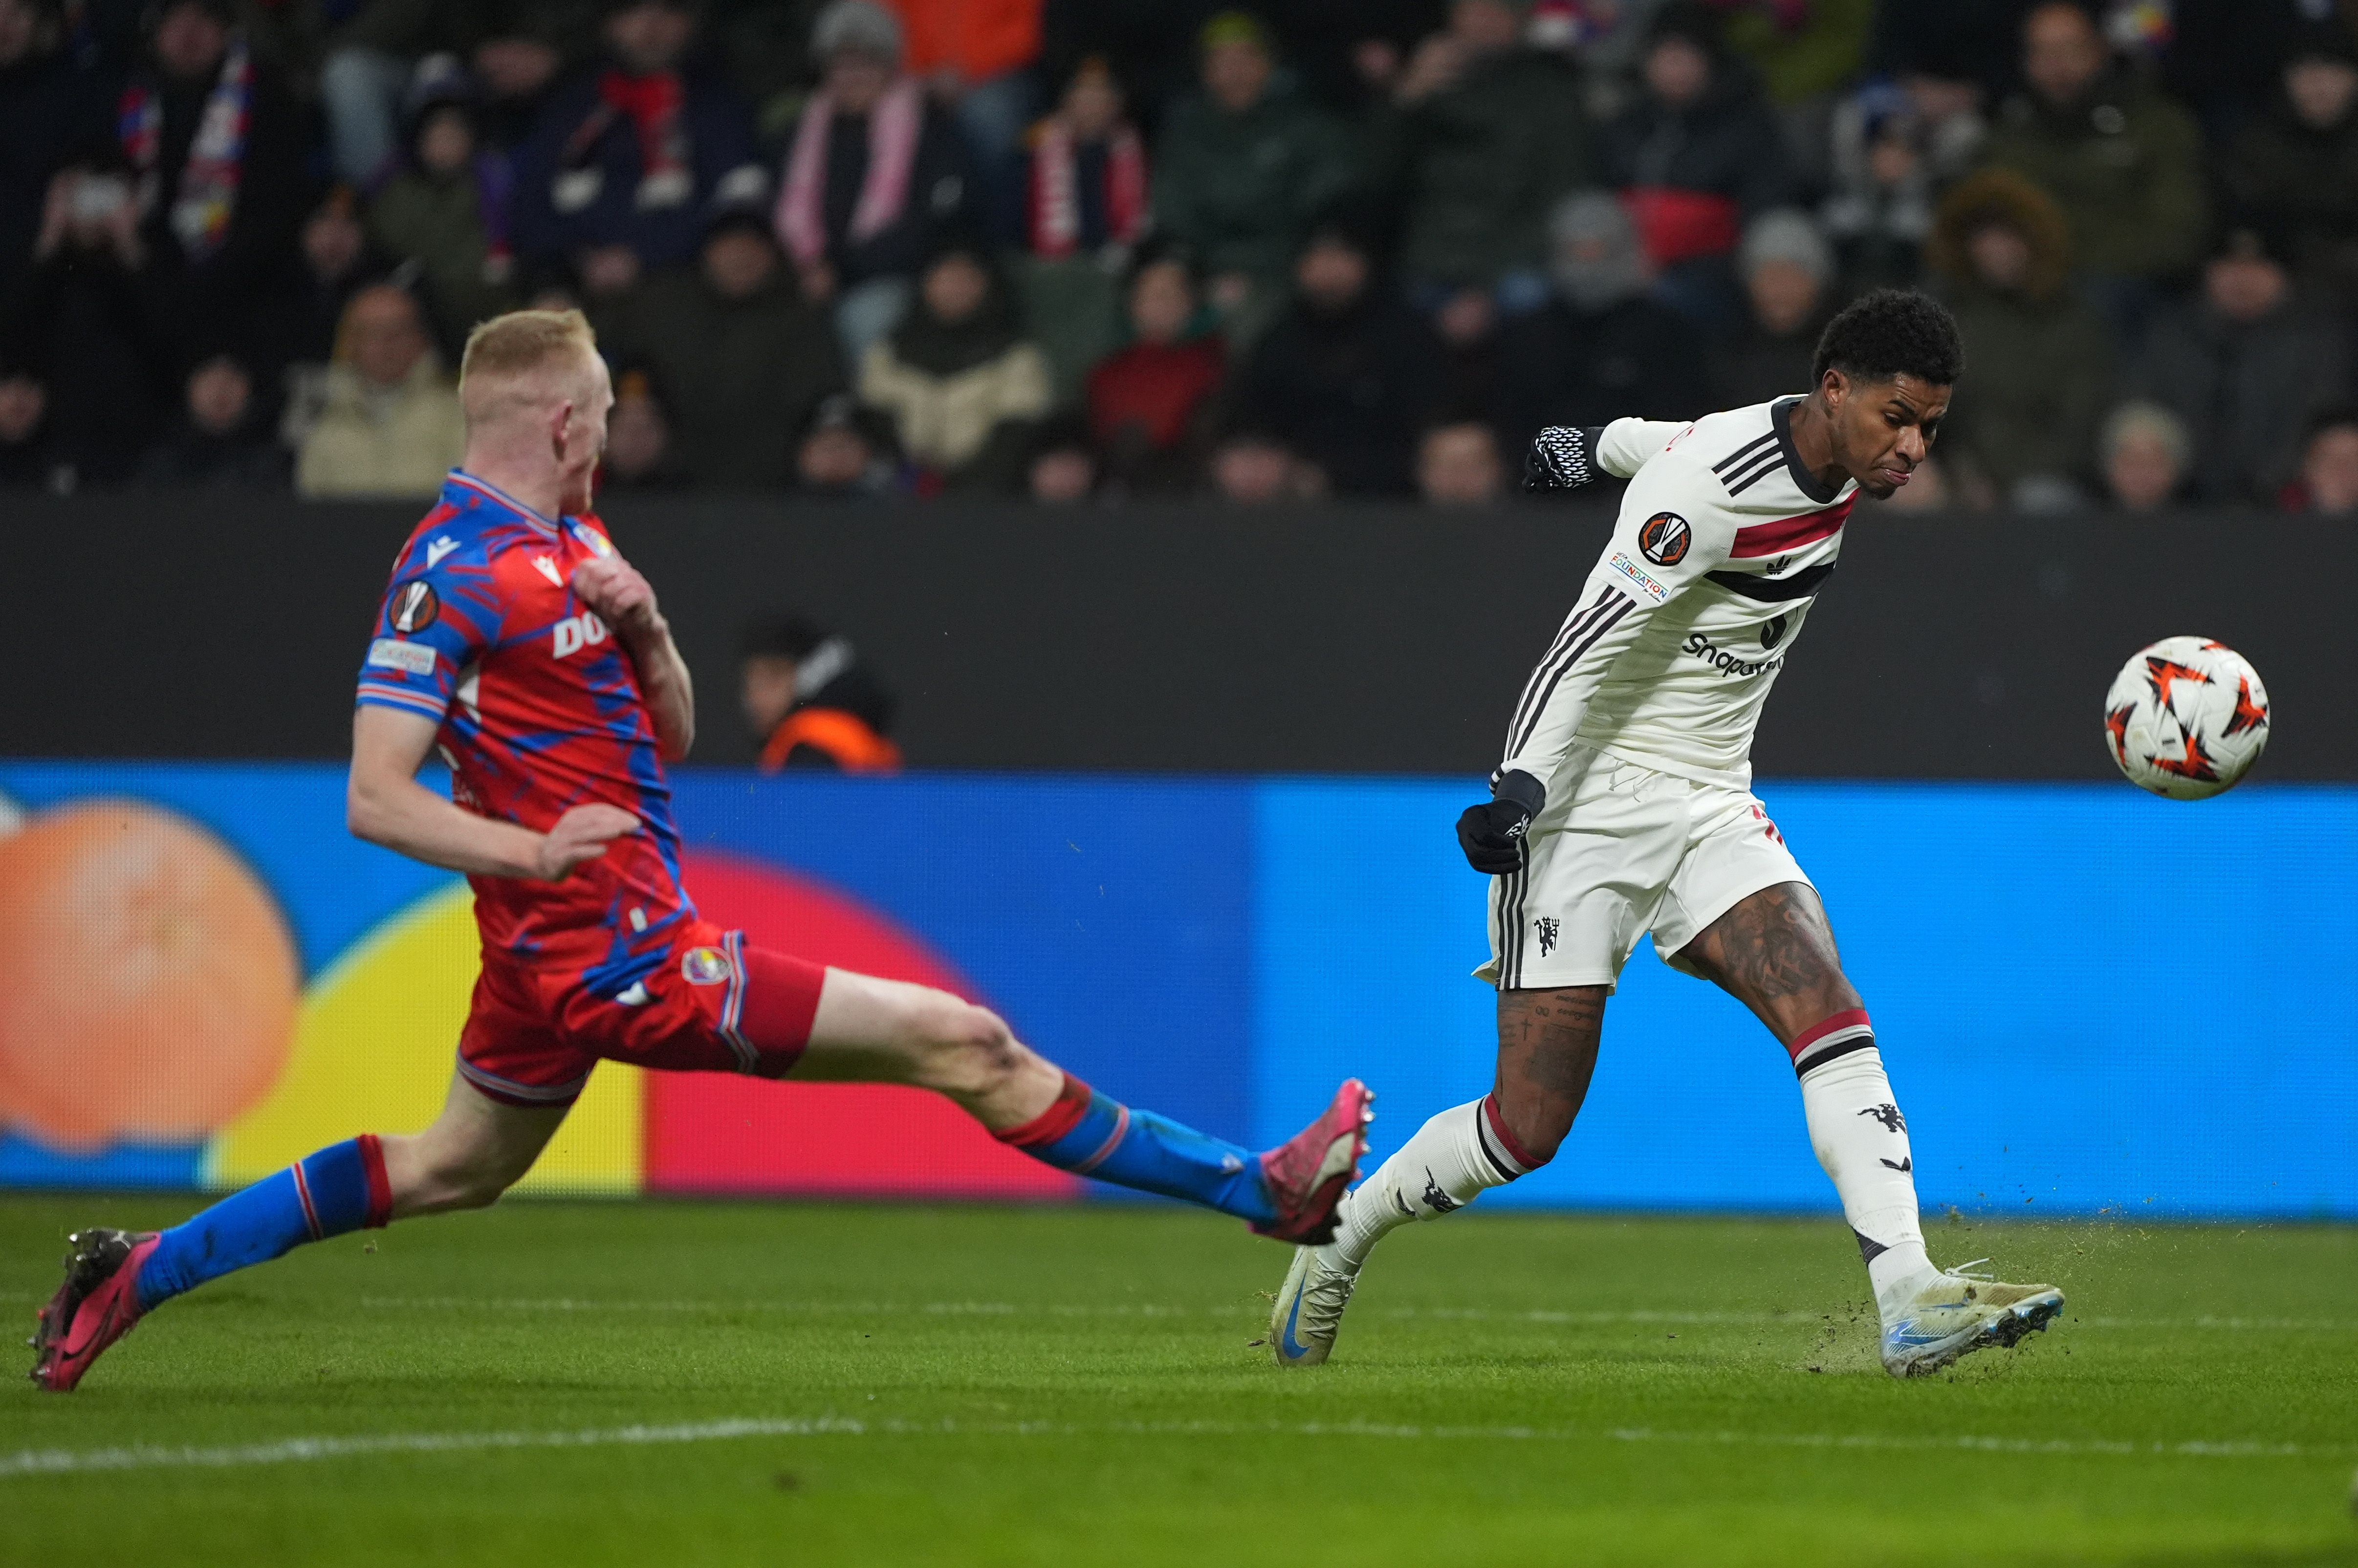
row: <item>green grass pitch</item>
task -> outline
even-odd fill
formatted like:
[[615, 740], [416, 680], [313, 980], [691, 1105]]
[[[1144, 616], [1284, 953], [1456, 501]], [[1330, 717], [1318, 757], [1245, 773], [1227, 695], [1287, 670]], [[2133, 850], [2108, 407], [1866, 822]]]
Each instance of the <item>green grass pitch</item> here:
[[[1988, 1252], [2006, 1277], [2056, 1280], [2071, 1302], [2051, 1333], [1904, 1386], [1877, 1369], [1861, 1270], [1838, 1221], [1476, 1215], [1400, 1232], [1372, 1263], [1329, 1368], [1281, 1374], [1252, 1346], [1287, 1254], [1231, 1223], [1160, 1206], [993, 1207], [525, 1203], [325, 1243], [171, 1304], [138, 1330], [70, 1398], [0, 1387], [0, 1563], [548, 1563], [1330, 1564], [2358, 1563], [2350, 1492], [2358, 1455], [2358, 1229], [1954, 1223], [1935, 1227], [1935, 1257], [1955, 1263]], [[0, 1200], [0, 1305], [28, 1325], [72, 1224], [168, 1222], [185, 1201]]]

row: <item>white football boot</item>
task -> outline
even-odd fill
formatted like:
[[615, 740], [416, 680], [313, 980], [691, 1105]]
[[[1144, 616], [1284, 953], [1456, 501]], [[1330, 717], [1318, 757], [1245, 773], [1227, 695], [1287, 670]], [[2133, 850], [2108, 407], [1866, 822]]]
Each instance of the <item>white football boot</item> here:
[[1276, 1363], [1282, 1368], [1323, 1365], [1331, 1352], [1342, 1314], [1356, 1284], [1357, 1273], [1341, 1266], [1332, 1245], [1297, 1247], [1289, 1272], [1274, 1303], [1268, 1339]]
[[1938, 1275], [1895, 1312], [1882, 1332], [1881, 1358], [1885, 1370], [1897, 1379], [1925, 1375], [1942, 1369], [1965, 1355], [1991, 1346], [2009, 1347], [2031, 1332], [2045, 1330], [2061, 1310], [2064, 1297], [2052, 1285], [2007, 1283], [1967, 1272], [1970, 1264]]

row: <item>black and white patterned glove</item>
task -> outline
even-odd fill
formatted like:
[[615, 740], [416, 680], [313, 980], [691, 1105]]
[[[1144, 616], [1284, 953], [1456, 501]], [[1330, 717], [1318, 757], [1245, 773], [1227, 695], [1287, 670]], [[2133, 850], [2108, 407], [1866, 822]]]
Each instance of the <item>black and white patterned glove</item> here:
[[1550, 427], [1539, 432], [1527, 455], [1522, 487], [1527, 491], [1562, 490], [1584, 487], [1598, 476], [1594, 455], [1604, 433], [1604, 427]]

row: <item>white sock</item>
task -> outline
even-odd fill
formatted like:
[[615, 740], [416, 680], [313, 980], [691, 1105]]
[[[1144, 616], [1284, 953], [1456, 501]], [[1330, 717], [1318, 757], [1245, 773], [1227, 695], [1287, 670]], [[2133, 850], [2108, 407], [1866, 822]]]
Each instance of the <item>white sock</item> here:
[[1817, 1157], [1837, 1189], [1846, 1218], [1859, 1242], [1880, 1311], [1886, 1319], [1936, 1274], [1928, 1259], [1920, 1228], [1909, 1136], [1879, 1055], [1861, 1013], [1849, 1039], [1812, 1042], [1818, 1048], [1806, 1053], [1800, 1082], [1809, 1132]]
[[1339, 1265], [1356, 1271], [1382, 1236], [1408, 1221], [1436, 1218], [1465, 1206], [1482, 1192], [1525, 1174], [1534, 1166], [1509, 1151], [1512, 1142], [1494, 1120], [1488, 1097], [1437, 1113], [1342, 1202], [1331, 1256]]

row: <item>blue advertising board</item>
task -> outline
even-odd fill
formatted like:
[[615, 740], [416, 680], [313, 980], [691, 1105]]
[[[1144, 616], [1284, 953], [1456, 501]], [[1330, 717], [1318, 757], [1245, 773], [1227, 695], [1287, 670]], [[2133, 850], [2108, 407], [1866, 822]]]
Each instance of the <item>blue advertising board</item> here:
[[[2162, 802], [2121, 786], [1768, 783], [1759, 791], [1823, 893], [1910, 1123], [1923, 1201], [1978, 1212], [2358, 1218], [2358, 969], [2338, 957], [2339, 916], [2358, 874], [2358, 789], [2254, 786], [2198, 806]], [[1449, 828], [1472, 785], [1436, 779], [1199, 779], [946, 775], [856, 781], [690, 770], [678, 780], [678, 812], [689, 849], [813, 885], [903, 934], [1051, 1056], [1120, 1098], [1259, 1145], [1291, 1134], [1347, 1073], [1379, 1089], [1378, 1159], [1432, 1112], [1480, 1095], [1491, 1081], [1493, 993], [1469, 974], [1485, 958], [1484, 881], [1463, 866]], [[1557, 1160], [1486, 1205], [1831, 1211], [1783, 1053], [1739, 1005], [1639, 948], [1610, 1008], [1591, 1101]], [[306, 764], [0, 762], [0, 792], [28, 814], [27, 831], [97, 797], [136, 800], [193, 824], [227, 847], [284, 916], [308, 1021], [330, 985], [395, 952], [384, 934], [454, 898], [454, 879], [354, 841], [343, 832], [341, 770]], [[27, 1039], [22, 1008], [0, 1048], [0, 1185], [218, 1184], [244, 1167], [222, 1153], [231, 1126], [61, 1138], [10, 1098], [10, 1051], [70, 1063], [72, 1037]], [[633, 1148], [616, 1191], [663, 1185]], [[10, 838], [0, 838], [0, 917], [12, 895]], [[439, 968], [415, 983], [448, 990], [464, 981]]]

